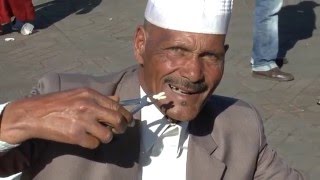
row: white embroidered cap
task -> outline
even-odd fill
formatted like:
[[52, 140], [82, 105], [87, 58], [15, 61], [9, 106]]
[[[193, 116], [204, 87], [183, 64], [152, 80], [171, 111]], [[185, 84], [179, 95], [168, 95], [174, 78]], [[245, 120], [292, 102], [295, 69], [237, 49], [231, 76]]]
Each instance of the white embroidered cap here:
[[149, 22], [161, 28], [182, 31], [187, 32], [191, 32], [209, 34], [226, 34], [231, 15], [233, 0], [148, 0], [145, 12], [145, 19]]

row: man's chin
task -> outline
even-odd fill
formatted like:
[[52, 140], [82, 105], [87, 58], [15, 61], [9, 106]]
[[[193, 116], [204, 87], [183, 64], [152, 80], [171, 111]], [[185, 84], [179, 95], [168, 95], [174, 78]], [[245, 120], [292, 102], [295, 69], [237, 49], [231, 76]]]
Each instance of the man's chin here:
[[182, 103], [178, 101], [179, 102], [169, 101], [172, 99], [165, 99], [165, 101], [162, 101], [158, 104], [157, 105], [165, 115], [169, 118], [173, 120], [180, 121], [190, 121], [196, 118], [199, 113], [201, 109], [201, 106], [198, 104], [200, 103], [195, 102], [192, 104], [189, 102], [186, 103], [186, 105], [181, 105]]
[[166, 116], [172, 120], [177, 121], [190, 121], [196, 118], [197, 114], [198, 113], [185, 113], [188, 111], [185, 111], [173, 112], [169, 110], [166, 112]]

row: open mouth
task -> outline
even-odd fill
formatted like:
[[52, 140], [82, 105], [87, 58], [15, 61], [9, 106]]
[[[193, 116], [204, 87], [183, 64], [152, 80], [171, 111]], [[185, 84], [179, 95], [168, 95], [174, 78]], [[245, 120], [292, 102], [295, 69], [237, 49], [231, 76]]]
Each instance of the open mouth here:
[[184, 95], [189, 95], [194, 94], [197, 92], [193, 92], [186, 90], [184, 90], [176, 86], [169, 84], [168, 84], [172, 91], [176, 92], [176, 93]]

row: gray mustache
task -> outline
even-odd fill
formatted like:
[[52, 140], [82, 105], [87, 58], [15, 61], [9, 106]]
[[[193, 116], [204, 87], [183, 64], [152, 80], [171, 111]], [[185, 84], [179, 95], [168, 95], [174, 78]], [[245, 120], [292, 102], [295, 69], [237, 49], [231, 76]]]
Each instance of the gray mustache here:
[[170, 77], [166, 77], [164, 80], [164, 82], [170, 84], [174, 86], [183, 87], [194, 92], [202, 92], [207, 90], [208, 88], [207, 84], [204, 83], [206, 82], [200, 82], [194, 83], [186, 79], [176, 78]]

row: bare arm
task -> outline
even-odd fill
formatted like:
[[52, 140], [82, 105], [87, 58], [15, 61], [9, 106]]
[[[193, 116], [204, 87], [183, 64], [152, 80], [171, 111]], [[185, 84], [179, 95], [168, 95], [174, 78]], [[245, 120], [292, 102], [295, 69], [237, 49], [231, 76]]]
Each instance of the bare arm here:
[[88, 148], [95, 148], [101, 143], [107, 143], [111, 141], [114, 133], [122, 133], [126, 130], [127, 126], [132, 120], [132, 115], [125, 109], [117, 103], [117, 98], [104, 96], [93, 90], [85, 88], [37, 96], [16, 101], [9, 104], [3, 113], [0, 131], [0, 140], [13, 144], [19, 144], [29, 139], [37, 138], [78, 145]]

